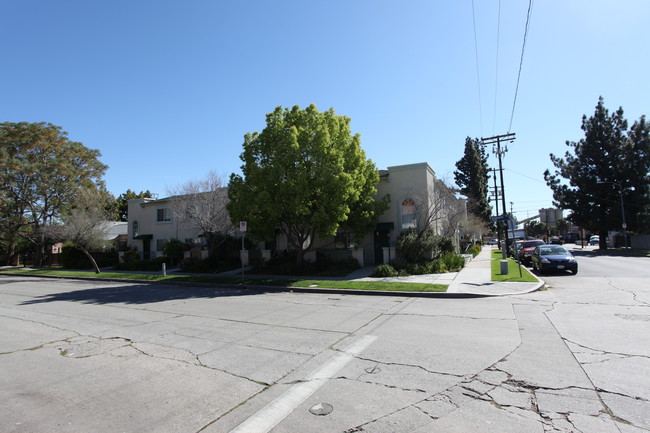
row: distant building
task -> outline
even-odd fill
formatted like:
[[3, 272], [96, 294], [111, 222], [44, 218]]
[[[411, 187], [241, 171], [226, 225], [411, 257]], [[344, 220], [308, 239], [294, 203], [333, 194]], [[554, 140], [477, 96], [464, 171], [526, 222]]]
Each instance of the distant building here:
[[557, 220], [562, 219], [563, 217], [563, 210], [555, 208], [543, 208], [539, 210], [539, 214], [540, 222], [545, 224], [549, 228], [557, 225]]

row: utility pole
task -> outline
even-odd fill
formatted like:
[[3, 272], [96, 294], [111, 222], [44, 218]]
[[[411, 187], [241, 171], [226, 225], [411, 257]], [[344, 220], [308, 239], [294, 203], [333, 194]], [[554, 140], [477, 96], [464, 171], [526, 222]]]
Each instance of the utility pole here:
[[509, 246], [507, 224], [507, 212], [503, 177], [502, 158], [507, 151], [507, 145], [502, 147], [502, 143], [506, 144], [515, 140], [515, 132], [507, 134], [485, 138], [481, 138], [482, 144], [485, 145], [492, 144], [493, 148], [493, 153], [498, 157], [500, 177], [501, 187], [502, 208], [503, 212], [502, 218], [506, 223], [504, 234], [505, 243], [502, 249], [502, 255], [503, 259], [507, 259], [507, 249]]
[[[497, 186], [496, 175], [496, 169], [492, 169], [493, 174], [494, 188], [494, 194], [493, 196], [495, 204], [495, 210], [497, 217], [499, 214], [499, 190]], [[501, 246], [501, 224], [499, 220], [496, 221], [497, 235], [498, 245]]]

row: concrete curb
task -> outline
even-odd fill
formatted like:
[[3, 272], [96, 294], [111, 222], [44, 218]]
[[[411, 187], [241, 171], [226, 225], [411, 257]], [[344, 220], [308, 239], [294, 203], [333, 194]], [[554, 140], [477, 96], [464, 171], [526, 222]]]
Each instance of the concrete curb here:
[[[363, 290], [318, 288], [306, 288], [279, 286], [251, 285], [242, 285], [230, 284], [172, 281], [154, 281], [116, 278], [78, 277], [69, 276], [17, 274], [3, 273], [0, 270], [0, 276], [15, 276], [39, 278], [60, 279], [90, 281], [102, 281], [123, 283], [161, 285], [171, 285], [189, 287], [202, 287], [206, 288], [246, 290], [253, 292], [286, 292], [332, 294], [360, 295], [379, 296], [412, 297], [431, 298], [443, 298], [454, 299], [511, 296], [529, 293], [539, 289], [539, 287], [521, 292], [502, 294], [496, 294], [464, 292], [413, 292], [391, 291]], [[545, 284], [540, 279], [541, 285]]]

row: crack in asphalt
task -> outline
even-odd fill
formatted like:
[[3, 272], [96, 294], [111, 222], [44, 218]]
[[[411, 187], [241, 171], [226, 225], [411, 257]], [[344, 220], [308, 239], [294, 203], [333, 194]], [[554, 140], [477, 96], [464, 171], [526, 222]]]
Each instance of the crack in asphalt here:
[[622, 288], [615, 285], [611, 279], [607, 277], [605, 277], [605, 279], [610, 287], [620, 291], [625, 292], [632, 296], [632, 299], [636, 302], [642, 304], [646, 306], [650, 306], [650, 302], [642, 301], [637, 298], [638, 295], [639, 294], [631, 290]]
[[[363, 361], [372, 362], [377, 364], [386, 365], [396, 366], [409, 367], [420, 369], [428, 373], [454, 377], [458, 378], [462, 378], [466, 376], [466, 375], [443, 372], [433, 371], [426, 368], [420, 365], [391, 362], [380, 361], [369, 358], [358, 356], [356, 358]], [[364, 375], [363, 373], [360, 377]]]
[[624, 359], [641, 358], [650, 359], [650, 356], [646, 355], [624, 353], [620, 352], [604, 351], [606, 350], [595, 349], [587, 346], [568, 339], [563, 337], [564, 341], [581, 348], [592, 353], [588, 355], [592, 355], [609, 356], [613, 358], [608, 359], [604, 359], [596, 361], [584, 361], [580, 363], [585, 365], [602, 363], [617, 359]]

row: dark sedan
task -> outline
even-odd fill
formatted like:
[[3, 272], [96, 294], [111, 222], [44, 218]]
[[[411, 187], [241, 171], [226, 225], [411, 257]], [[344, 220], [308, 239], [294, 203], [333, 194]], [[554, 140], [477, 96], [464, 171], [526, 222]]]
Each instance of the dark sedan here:
[[541, 274], [548, 271], [570, 271], [574, 274], [577, 274], [578, 270], [578, 263], [571, 253], [564, 247], [559, 245], [541, 245], [536, 247], [531, 256], [532, 265], [534, 270], [538, 270]]

